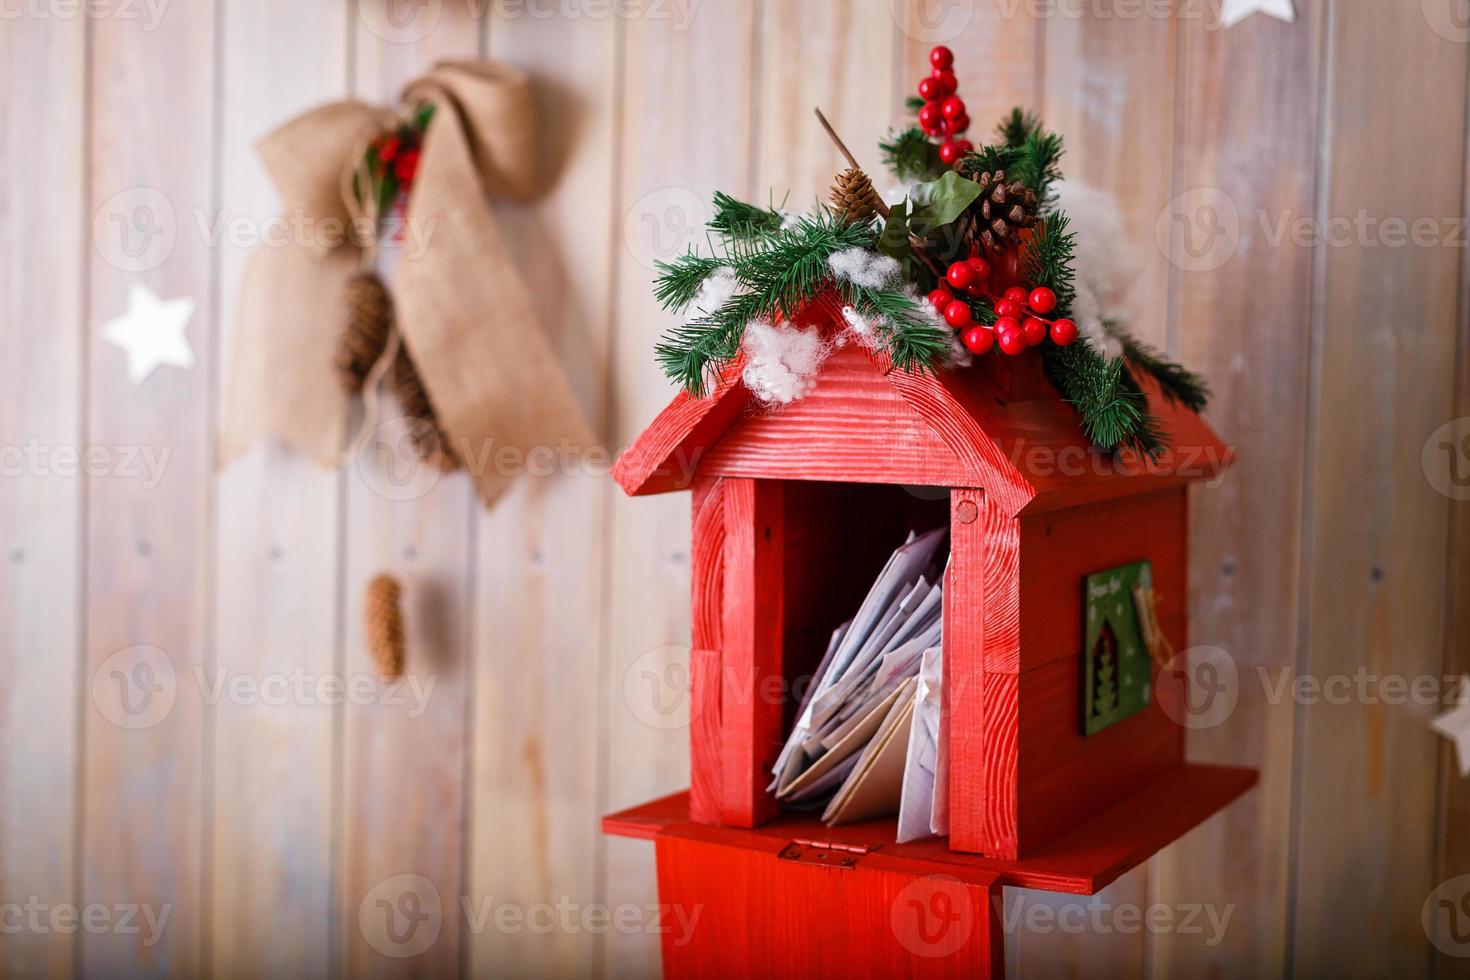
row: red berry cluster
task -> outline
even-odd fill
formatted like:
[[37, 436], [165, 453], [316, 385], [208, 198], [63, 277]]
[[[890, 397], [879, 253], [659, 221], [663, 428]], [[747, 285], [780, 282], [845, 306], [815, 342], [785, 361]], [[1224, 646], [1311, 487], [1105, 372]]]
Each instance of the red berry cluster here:
[[917, 114], [920, 127], [926, 135], [944, 140], [939, 147], [940, 160], [947, 166], [952, 166], [974, 149], [973, 143], [966, 139], [955, 139], [969, 129], [970, 121], [964, 101], [956, 95], [958, 83], [953, 67], [955, 54], [947, 47], [938, 45], [930, 52], [931, 74], [918, 83], [918, 94], [924, 101]]
[[[996, 346], [1007, 355], [1018, 355], [1030, 347], [1040, 345], [1048, 336], [1057, 346], [1068, 346], [1077, 340], [1078, 330], [1071, 319], [1047, 320], [1046, 315], [1056, 309], [1057, 297], [1048, 287], [1037, 287], [1029, 292], [1020, 286], [1012, 286], [997, 298], [988, 291], [987, 284], [991, 274], [990, 266], [983, 258], [972, 257], [952, 264], [947, 269], [944, 280], [929, 296], [930, 303], [942, 314], [949, 325], [960, 331], [963, 345], [974, 354], [983, 355]], [[988, 297], [992, 300], [997, 318], [992, 326], [974, 323], [972, 305], [960, 295], [972, 298]]]

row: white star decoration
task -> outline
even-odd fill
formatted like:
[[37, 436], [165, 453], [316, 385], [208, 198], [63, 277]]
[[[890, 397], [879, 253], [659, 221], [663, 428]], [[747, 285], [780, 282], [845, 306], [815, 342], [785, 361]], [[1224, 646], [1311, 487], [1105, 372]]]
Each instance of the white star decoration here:
[[1451, 699], [1452, 708], [1431, 720], [1430, 727], [1435, 731], [1454, 742], [1461, 776], [1470, 776], [1470, 677], [1462, 677], [1456, 693]]
[[1254, 13], [1261, 12], [1289, 23], [1293, 23], [1295, 18], [1292, 0], [1224, 0], [1220, 16], [1220, 26], [1225, 29], [1234, 26]]
[[184, 331], [195, 309], [195, 301], [187, 297], [163, 301], [146, 286], [135, 283], [130, 286], [127, 312], [107, 322], [103, 328], [103, 338], [124, 349], [127, 355], [129, 380], [134, 384], [141, 384], [160, 366], [166, 364], [189, 369], [194, 365], [194, 356]]

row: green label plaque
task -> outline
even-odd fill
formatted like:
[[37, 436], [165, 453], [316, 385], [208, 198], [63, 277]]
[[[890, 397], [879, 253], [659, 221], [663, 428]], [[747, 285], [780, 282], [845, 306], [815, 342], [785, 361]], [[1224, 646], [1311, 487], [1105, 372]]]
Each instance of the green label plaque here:
[[1134, 601], [1135, 585], [1150, 591], [1152, 587], [1151, 564], [1145, 561], [1123, 566], [1088, 576], [1085, 581], [1085, 644], [1083, 663], [1083, 734], [1090, 735], [1137, 713], [1149, 704], [1150, 694], [1151, 660], [1143, 642]]

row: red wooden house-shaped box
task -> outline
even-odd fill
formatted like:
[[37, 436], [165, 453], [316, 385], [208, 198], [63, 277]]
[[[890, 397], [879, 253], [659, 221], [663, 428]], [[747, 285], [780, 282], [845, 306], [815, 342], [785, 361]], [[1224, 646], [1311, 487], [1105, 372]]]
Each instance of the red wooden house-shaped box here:
[[[661, 902], [701, 906], [698, 926], [682, 944], [664, 937], [667, 976], [760, 976], [842, 972], [851, 976], [1000, 976], [1002, 938], [996, 913], [1001, 885], [1093, 894], [1246, 791], [1255, 781], [1254, 771], [1186, 763], [1184, 730], [1158, 684], [1177, 692], [1185, 677], [1153, 677], [1154, 698], [1138, 713], [1088, 736], [1082, 724], [1083, 582], [1091, 574], [1135, 562], [1150, 562], [1160, 628], [1176, 650], [1186, 649], [1188, 484], [1217, 476], [1231, 453], [1199, 417], [1143, 383], [1171, 446], [1160, 460], [1097, 453], [1034, 357], [929, 375], [895, 371], [883, 356], [851, 344], [828, 358], [810, 395], [773, 413], [757, 406], [735, 363], [708, 397], [678, 396], [621, 458], [613, 474], [628, 494], [692, 492], [691, 789], [604, 819], [606, 832], [655, 839]], [[830, 630], [854, 610], [904, 530], [949, 525], [951, 558], [944, 586], [942, 730], [948, 746], [949, 836], [897, 845], [893, 818], [829, 828], [809, 814], [783, 813], [765, 787], [795, 710], [792, 687], [816, 668]]]

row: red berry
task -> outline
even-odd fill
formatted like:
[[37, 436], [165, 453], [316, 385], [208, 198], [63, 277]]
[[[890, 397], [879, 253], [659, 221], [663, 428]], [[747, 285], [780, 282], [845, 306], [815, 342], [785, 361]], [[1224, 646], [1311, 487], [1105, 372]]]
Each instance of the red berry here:
[[941, 110], [945, 119], [952, 121], [966, 114], [966, 106], [962, 99], [956, 96], [951, 96], [943, 100], [941, 106]]
[[966, 289], [974, 280], [974, 270], [965, 262], [954, 262], [947, 270], [945, 277], [950, 286], [956, 289]]
[[1038, 287], [1030, 293], [1028, 300], [1029, 307], [1037, 313], [1045, 315], [1055, 309], [1057, 300], [1054, 292], [1046, 287]]
[[1018, 286], [1012, 286], [1005, 291], [1002, 298], [1016, 303], [1023, 306], [1027, 301], [1028, 297], [1027, 291]]
[[1001, 332], [998, 320], [996, 334], [997, 342], [1003, 352], [1013, 356], [1021, 353], [1027, 349], [1027, 341], [1020, 329], [1014, 329]]
[[993, 346], [995, 342], [995, 336], [993, 331], [982, 326], [976, 325], [966, 330], [962, 335], [962, 341], [965, 347], [976, 355], [982, 355], [988, 352]]
[[977, 280], [983, 280], [989, 277], [991, 270], [988, 262], [982, 258], [977, 256], [966, 259], [966, 264], [970, 266]]
[[962, 157], [974, 151], [974, 143], [968, 140], [963, 139], [955, 141], [961, 157]]
[[939, 83], [943, 95], [951, 95], [955, 93], [958, 87], [957, 78], [954, 72], [950, 70], [935, 69], [930, 75]]
[[1033, 346], [1039, 345], [1048, 336], [1048, 323], [1036, 317], [1029, 317], [1024, 323], [1022, 328], [1023, 334], [1028, 345]]
[[918, 95], [927, 102], [942, 98], [945, 94], [942, 87], [942, 83], [938, 78], [930, 77], [921, 80], [918, 85]]
[[1069, 319], [1060, 319], [1051, 324], [1050, 333], [1052, 341], [1059, 346], [1069, 346], [1077, 339], [1078, 329], [1075, 323]]
[[946, 139], [941, 145], [939, 149], [939, 155], [942, 162], [947, 166], [951, 166], [960, 160], [962, 155], [957, 144], [951, 140]]
[[954, 296], [951, 291], [943, 287], [938, 287], [927, 296], [929, 301], [936, 311], [942, 314], [949, 304], [954, 301]]
[[966, 295], [975, 298], [980, 298], [986, 295], [984, 284], [977, 280], [964, 290]]
[[937, 126], [942, 119], [940, 105], [935, 101], [928, 101], [918, 110], [917, 117], [920, 126], [926, 130]]
[[931, 50], [929, 58], [933, 68], [941, 70], [947, 70], [952, 67], [954, 60], [954, 55], [951, 49], [945, 46], [940, 45], [935, 47]]
[[967, 131], [971, 124], [971, 120], [967, 114], [963, 114], [953, 121], [953, 125], [955, 133], [962, 133]]
[[995, 322], [993, 326], [998, 336], [1007, 333], [1021, 333], [1021, 326], [1018, 320], [1012, 317], [999, 317]]
[[998, 301], [995, 305], [995, 311], [998, 317], [1003, 318], [1010, 318], [1018, 321], [1023, 311], [1021, 305], [1008, 298]]
[[944, 318], [949, 325], [958, 329], [969, 326], [973, 321], [972, 311], [968, 303], [957, 300], [948, 305], [944, 311]]

